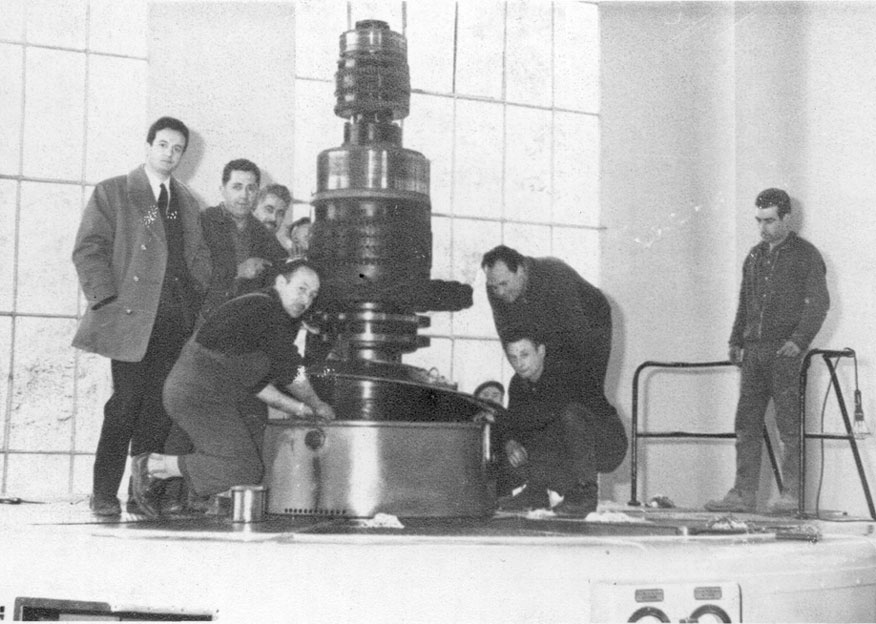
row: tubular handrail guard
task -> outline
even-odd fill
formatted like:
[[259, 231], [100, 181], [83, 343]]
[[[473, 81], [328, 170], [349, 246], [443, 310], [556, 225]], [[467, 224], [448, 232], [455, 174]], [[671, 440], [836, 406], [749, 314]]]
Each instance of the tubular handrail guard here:
[[[720, 433], [677, 431], [670, 431], [650, 432], [638, 430], [638, 413], [639, 403], [638, 392], [640, 375], [646, 368], [704, 368], [728, 366], [735, 366], [728, 360], [721, 361], [697, 362], [668, 362], [646, 361], [639, 365], [634, 373], [633, 382], [631, 429], [631, 497], [629, 504], [633, 506], [641, 505], [637, 498], [638, 444], [638, 438], [736, 438], [736, 433]], [[767, 430], [764, 425], [763, 435], [776, 481], [781, 491], [783, 485], [781, 475]]]
[[[836, 372], [836, 368], [829, 358], [857, 357], [855, 351], [849, 347], [841, 350], [817, 349], [812, 349], [808, 351], [803, 360], [800, 371], [799, 384], [799, 433], [800, 437], [799, 454], [800, 467], [798, 481], [798, 505], [797, 516], [801, 518], [806, 517], [805, 508], [806, 439], [820, 439], [847, 440], [851, 448], [870, 514], [871, 519], [876, 520], [876, 509], [858, 448], [857, 443]], [[809, 368], [812, 358], [816, 355], [821, 355], [829, 371], [831, 382], [835, 392], [846, 430], [846, 435], [838, 434], [812, 433], [806, 431], [805, 402]]]

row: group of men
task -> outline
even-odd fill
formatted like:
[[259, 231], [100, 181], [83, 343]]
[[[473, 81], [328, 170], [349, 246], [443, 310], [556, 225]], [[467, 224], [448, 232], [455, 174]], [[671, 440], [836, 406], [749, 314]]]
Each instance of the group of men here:
[[[188, 147], [189, 129], [179, 120], [164, 116], [152, 124], [147, 133], [145, 163], [127, 174], [99, 182], [83, 214], [72, 255], [88, 305], [74, 339], [73, 346], [111, 358], [113, 394], [107, 403], [95, 460], [91, 508], [98, 515], [114, 515], [122, 512], [117, 494], [129, 455], [164, 452], [169, 436], [183, 449], [190, 445], [184, 432], [175, 430], [163, 404], [163, 386], [186, 341], [221, 305], [237, 296], [267, 288], [289, 259], [306, 255], [310, 221], [306, 217], [285, 226], [285, 215], [290, 212], [292, 197], [285, 185], [273, 184], [260, 189], [261, 171], [248, 159], [231, 160], [223, 169], [220, 190], [223, 202], [203, 211], [191, 191], [172, 176]], [[128, 511], [140, 508], [129, 492]]]
[[[624, 458], [627, 445], [626, 434], [615, 409], [606, 400], [603, 389], [611, 342], [611, 310], [604, 295], [561, 261], [550, 258], [529, 258], [501, 245], [484, 255], [482, 263], [496, 327], [514, 374], [510, 384], [508, 411], [496, 419], [504, 457], [498, 485], [505, 491], [522, 483], [527, 487], [503, 501], [499, 508], [517, 511], [551, 507], [547, 489], [565, 495], [555, 512], [583, 514], [595, 510], [598, 502], [598, 473], [614, 470]], [[705, 509], [717, 512], [755, 512], [757, 505], [765, 414], [770, 400], [774, 403], [776, 424], [781, 442], [783, 489], [768, 507], [772, 513], [791, 513], [798, 508], [800, 491], [798, 378], [803, 356], [824, 322], [830, 304], [824, 262], [818, 250], [791, 230], [791, 199], [783, 189], [767, 188], [755, 199], [755, 217], [762, 240], [746, 256], [738, 305], [729, 343], [729, 361], [741, 368], [740, 394], [735, 419], [736, 445], [736, 476], [734, 485], [723, 498], [706, 502]]]
[[[222, 204], [203, 210], [187, 187], [172, 176], [188, 146], [189, 130], [180, 120], [163, 116], [148, 129], [145, 163], [128, 174], [99, 182], [84, 212], [72, 256], [88, 303], [73, 346], [111, 358], [113, 393], [107, 404], [95, 461], [91, 509], [100, 516], [122, 513], [117, 495], [129, 452], [133, 459], [128, 509], [157, 517], [165, 504], [176, 510], [243, 481], [256, 483], [261, 477], [259, 443], [268, 404], [296, 417], [332, 420], [335, 412], [312, 391], [293, 340], [320, 287], [319, 272], [306, 258], [309, 219], [283, 226], [292, 199], [287, 189], [277, 184], [261, 188], [261, 171], [248, 159], [231, 160], [222, 172]], [[598, 474], [615, 470], [627, 452], [627, 435], [617, 411], [607, 400], [604, 387], [612, 340], [611, 306], [603, 293], [559, 259], [527, 257], [502, 244], [486, 253], [481, 263], [498, 336], [515, 373], [508, 388], [509, 408], [495, 413], [495, 430], [501, 457], [498, 484], [501, 510], [520, 511], [550, 507], [550, 490], [564, 497], [553, 511], [584, 516], [598, 505]], [[731, 339], [730, 360], [742, 366], [742, 389], [737, 416], [737, 483], [724, 499], [706, 505], [714, 510], [753, 511], [760, 457], [760, 434], [767, 402], [774, 398], [784, 451], [782, 510], [796, 501], [796, 387], [793, 382], [804, 351], [821, 326], [829, 306], [823, 261], [815, 248], [789, 230], [790, 200], [784, 191], [769, 189], [756, 198], [757, 219], [764, 239], [746, 258], [742, 292]], [[186, 485], [168, 501], [161, 498], [163, 486], [175, 479]], [[505, 389], [493, 381], [492, 391]]]

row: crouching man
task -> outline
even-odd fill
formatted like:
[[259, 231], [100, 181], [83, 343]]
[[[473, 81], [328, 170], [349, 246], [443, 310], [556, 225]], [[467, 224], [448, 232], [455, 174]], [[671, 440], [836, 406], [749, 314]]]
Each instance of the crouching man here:
[[543, 340], [525, 329], [509, 333], [504, 345], [506, 355], [515, 372], [509, 387], [509, 404], [507, 412], [498, 416], [496, 424], [500, 447], [505, 452], [499, 470], [509, 471], [512, 482], [525, 483], [525, 489], [517, 495], [500, 501], [499, 509], [503, 511], [523, 511], [550, 507], [549, 490], [555, 491], [565, 498], [554, 510], [557, 514], [585, 516], [596, 509], [598, 504], [598, 472], [611, 472], [618, 467], [626, 454], [627, 435], [616, 411], [606, 400], [596, 401], [582, 392], [581, 373], [570, 360], [559, 357], [546, 358], [547, 350]]
[[305, 260], [289, 260], [275, 278], [271, 287], [233, 299], [218, 308], [185, 346], [164, 385], [164, 403], [170, 417], [191, 439], [195, 450], [183, 455], [144, 453], [132, 458], [133, 495], [147, 516], [159, 516], [160, 484], [162, 480], [182, 477], [189, 490], [202, 497], [222, 492], [234, 485], [260, 483], [263, 473], [258, 439], [264, 427], [253, 427], [248, 410], [243, 409], [253, 397], [294, 417], [324, 420], [334, 420], [334, 410], [315, 393], [305, 372], [295, 342], [302, 318], [318, 293], [320, 282], [316, 268]]

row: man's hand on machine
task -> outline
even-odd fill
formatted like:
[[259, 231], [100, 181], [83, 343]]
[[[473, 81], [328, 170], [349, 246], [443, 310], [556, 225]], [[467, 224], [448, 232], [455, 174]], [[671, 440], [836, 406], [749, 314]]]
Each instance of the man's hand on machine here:
[[512, 439], [507, 441], [504, 446], [505, 453], [508, 460], [512, 467], [518, 468], [524, 465], [528, 459], [528, 455], [526, 449], [518, 442]]
[[321, 420], [330, 421], [335, 419], [336, 417], [334, 410], [328, 403], [321, 402], [312, 408], [313, 416]]

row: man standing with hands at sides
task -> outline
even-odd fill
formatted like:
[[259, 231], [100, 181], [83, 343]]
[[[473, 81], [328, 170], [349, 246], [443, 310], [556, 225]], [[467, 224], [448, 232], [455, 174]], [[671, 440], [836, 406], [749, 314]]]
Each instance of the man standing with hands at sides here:
[[95, 458], [91, 510], [98, 515], [116, 515], [122, 512], [117, 496], [130, 445], [131, 455], [162, 450], [171, 423], [162, 405], [162, 386], [193, 326], [195, 317], [210, 276], [210, 255], [203, 239], [199, 221], [199, 204], [187, 187], [172, 176], [186, 150], [190, 133], [184, 122], [164, 116], [153, 123], [147, 132], [145, 163], [127, 174], [98, 183], [83, 213], [72, 256], [88, 306], [73, 341], [74, 347], [110, 358], [114, 393], [104, 407], [104, 418]]
[[[612, 333], [611, 310], [608, 300], [600, 290], [588, 282], [567, 264], [558, 259], [525, 257], [514, 249], [501, 245], [484, 254], [481, 265], [486, 275], [487, 291], [498, 335], [505, 345], [512, 334], [522, 327], [529, 328], [545, 347], [547, 367], [554, 369], [554, 360], [569, 363], [565, 373], [571, 377], [567, 384], [579, 387], [577, 401], [593, 416], [588, 431], [622, 436], [624, 450], [617, 463], [622, 460], [626, 450], [626, 435], [616, 410], [608, 401], [603, 390], [610, 353]], [[598, 487], [596, 482], [578, 484], [568, 489], [564, 502], [564, 510], [579, 509], [583, 511], [595, 505]], [[515, 506], [522, 509], [531, 502], [541, 503], [542, 497], [534, 501], [520, 500]]]
[[741, 368], [740, 395], [735, 420], [736, 442], [736, 483], [724, 498], [707, 502], [705, 509], [718, 512], [755, 512], [760, 473], [765, 411], [771, 398], [774, 402], [776, 423], [782, 445], [782, 472], [784, 491], [769, 505], [773, 513], [791, 513], [797, 509], [799, 493], [799, 371], [806, 351], [823, 324], [830, 304], [826, 281], [826, 267], [818, 250], [791, 230], [791, 205], [789, 196], [783, 189], [770, 188], [761, 192], [755, 200], [755, 216], [762, 241], [752, 248], [744, 262], [739, 302], [729, 343], [729, 360]]
[[199, 321], [203, 322], [221, 304], [238, 295], [248, 293], [266, 286], [267, 269], [285, 261], [286, 253], [274, 235], [253, 216], [254, 205], [259, 189], [261, 174], [259, 168], [252, 162], [246, 159], [236, 159], [227, 163], [223, 169], [221, 191], [223, 200], [219, 205], [208, 208], [203, 212], [202, 221], [204, 236], [211, 253], [213, 271], [207, 296], [202, 308]]

